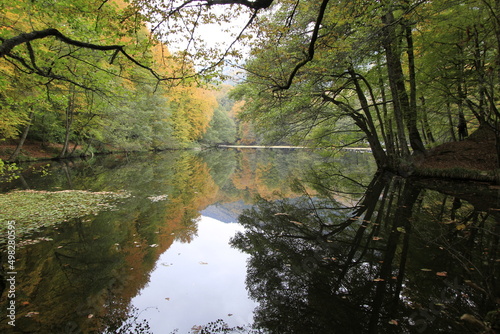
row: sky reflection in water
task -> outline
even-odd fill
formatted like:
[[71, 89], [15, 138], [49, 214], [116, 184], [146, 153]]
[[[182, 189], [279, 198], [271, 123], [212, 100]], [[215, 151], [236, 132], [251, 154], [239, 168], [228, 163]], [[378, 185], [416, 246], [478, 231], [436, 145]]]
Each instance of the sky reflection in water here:
[[248, 256], [231, 247], [228, 243], [237, 231], [243, 231], [242, 225], [225, 223], [202, 215], [198, 225], [198, 236], [189, 243], [176, 242], [164, 253], [158, 259], [155, 269], [151, 272], [150, 281], [130, 303], [139, 309], [140, 314], [139, 319], [147, 319], [153, 333], [169, 333], [176, 329], [181, 333], [185, 333], [195, 326], [203, 325], [221, 318], [231, 327], [245, 325], [252, 322], [253, 312], [256, 304], [248, 298], [245, 286], [246, 268], [246, 260]]

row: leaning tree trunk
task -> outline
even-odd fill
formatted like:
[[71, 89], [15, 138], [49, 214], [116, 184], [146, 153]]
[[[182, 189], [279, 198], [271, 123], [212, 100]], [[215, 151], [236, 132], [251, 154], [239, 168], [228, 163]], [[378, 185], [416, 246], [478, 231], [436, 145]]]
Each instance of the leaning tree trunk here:
[[[360, 85], [357, 75], [352, 68], [348, 70], [354, 84], [357, 95], [364, 113], [364, 122], [366, 126], [361, 128], [365, 133], [373, 154], [379, 167], [383, 167], [387, 166], [388, 160], [387, 155], [382, 146], [379, 138], [375, 124], [371, 115], [369, 104], [363, 90]], [[368, 90], [371, 90], [370, 86]], [[383, 126], [382, 124], [379, 126]]]
[[32, 110], [29, 115], [28, 123], [27, 124], [21, 136], [17, 146], [15, 150], [8, 159], [10, 161], [16, 160], [21, 151], [22, 148], [29, 132], [32, 121], [34, 117], [34, 113]]
[[391, 91], [394, 103], [394, 111], [398, 128], [398, 138], [403, 149], [403, 154], [407, 154], [408, 151], [406, 143], [406, 139], [403, 135], [404, 131], [402, 122], [406, 123], [411, 147], [416, 152], [425, 152], [425, 147], [421, 138], [417, 125], [417, 118], [416, 111], [412, 110], [410, 102], [405, 85], [405, 80], [401, 63], [401, 59], [397, 50], [397, 40], [395, 28], [396, 23], [392, 11], [390, 11], [381, 18], [385, 26], [383, 30], [384, 31], [383, 46], [385, 50], [387, 62], [387, 68], [390, 86]]

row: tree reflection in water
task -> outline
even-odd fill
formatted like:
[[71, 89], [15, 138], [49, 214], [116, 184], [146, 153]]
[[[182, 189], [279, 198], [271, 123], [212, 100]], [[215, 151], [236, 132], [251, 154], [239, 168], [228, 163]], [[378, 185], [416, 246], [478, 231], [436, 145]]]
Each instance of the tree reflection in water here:
[[[255, 313], [255, 326], [273, 333], [430, 333], [436, 332], [461, 333], [474, 332], [475, 328], [460, 319], [465, 313], [484, 322], [487, 315], [492, 316], [499, 296], [497, 283], [499, 226], [495, 208], [481, 212], [473, 205], [460, 198], [460, 194], [447, 194], [428, 189], [426, 184], [382, 173], [377, 173], [356, 206], [348, 206], [332, 199], [331, 192], [316, 181], [316, 189], [323, 189], [313, 196], [308, 194], [292, 200], [267, 201], [261, 198], [257, 205], [240, 216], [240, 222], [247, 229], [232, 239], [233, 246], [251, 255], [247, 270], [247, 287], [252, 298], [260, 303]], [[494, 205], [496, 197], [489, 194], [484, 198], [493, 199]]]

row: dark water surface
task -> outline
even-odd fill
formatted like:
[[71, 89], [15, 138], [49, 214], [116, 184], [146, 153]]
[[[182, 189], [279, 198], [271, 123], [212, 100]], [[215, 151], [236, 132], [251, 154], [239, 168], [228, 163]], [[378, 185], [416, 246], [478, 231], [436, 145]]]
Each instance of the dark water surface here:
[[[117, 202], [115, 209], [61, 223], [26, 237], [37, 242], [16, 249], [15, 327], [8, 325], [8, 284], [2, 286], [0, 333], [366, 333], [476, 333], [483, 329], [461, 319], [464, 314], [494, 328], [498, 321], [499, 288], [498, 284], [500, 220], [499, 187], [487, 184], [404, 179], [387, 174], [376, 173], [370, 155], [348, 152], [326, 158], [317, 152], [304, 150], [230, 150], [167, 152], [159, 154], [102, 157], [91, 160], [53, 163], [40, 174], [28, 168], [21, 178], [3, 186], [3, 192], [19, 189], [49, 190], [127, 191], [130, 196]], [[7, 253], [4, 249], [2, 277], [8, 283]]]

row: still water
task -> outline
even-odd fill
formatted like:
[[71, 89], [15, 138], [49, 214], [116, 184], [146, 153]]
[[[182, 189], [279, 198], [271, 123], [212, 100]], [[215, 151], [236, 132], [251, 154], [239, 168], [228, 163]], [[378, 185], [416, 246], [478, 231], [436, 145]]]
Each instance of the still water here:
[[[126, 197], [115, 200], [112, 208], [106, 207], [95, 213], [48, 226], [37, 232], [18, 236], [16, 254], [15, 328], [7, 322], [8, 284], [2, 285], [0, 332], [5, 333], [412, 333], [475, 333], [500, 324], [497, 310], [499, 299], [498, 272], [500, 262], [499, 187], [487, 184], [404, 179], [388, 174], [376, 173], [371, 157], [365, 153], [345, 152], [327, 156], [320, 152], [304, 150], [231, 150], [197, 152], [184, 151], [142, 155], [101, 157], [87, 161], [70, 161], [26, 167], [21, 178], [3, 185], [2, 193], [25, 189], [53, 191], [78, 190], [128, 193]], [[6, 283], [8, 269], [4, 249], [2, 277]]]

